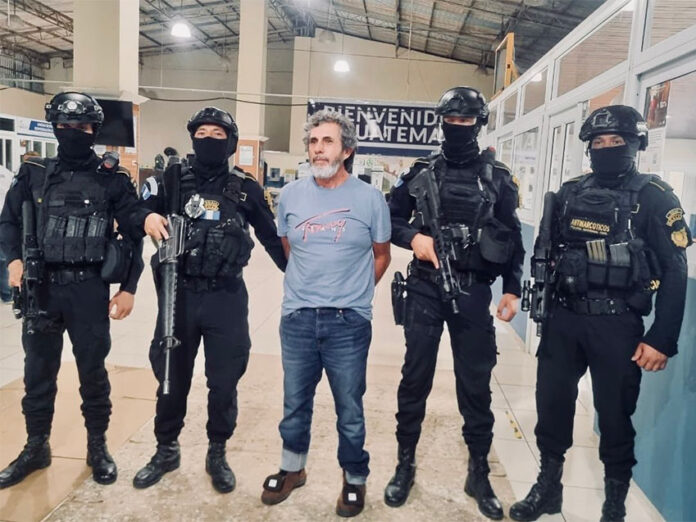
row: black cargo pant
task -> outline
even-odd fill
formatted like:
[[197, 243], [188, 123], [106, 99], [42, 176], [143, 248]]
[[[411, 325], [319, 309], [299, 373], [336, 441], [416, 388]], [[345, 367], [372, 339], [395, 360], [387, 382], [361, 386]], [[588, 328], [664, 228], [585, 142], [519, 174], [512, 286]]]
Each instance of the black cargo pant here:
[[402, 371], [402, 379], [398, 388], [397, 439], [400, 446], [414, 448], [418, 442], [426, 408], [426, 400], [432, 388], [438, 349], [443, 328], [443, 323], [447, 323], [451, 339], [458, 406], [464, 420], [462, 431], [466, 443], [473, 456], [488, 455], [492, 440], [494, 417], [490, 408], [491, 400], [490, 382], [492, 370], [496, 363], [495, 331], [489, 309], [491, 301], [491, 289], [486, 283], [476, 283], [466, 289], [469, 295], [462, 295], [458, 300], [459, 314], [453, 314], [451, 303], [442, 301], [436, 285], [410, 275], [408, 279], [405, 325], [406, 353]]
[[168, 443], [176, 440], [183, 427], [187, 408], [187, 397], [190, 389], [195, 360], [202, 337], [205, 351], [205, 372], [208, 388], [208, 420], [206, 428], [209, 441], [224, 442], [232, 436], [236, 424], [237, 412], [237, 383], [245, 372], [249, 358], [250, 342], [248, 327], [248, 295], [243, 281], [239, 279], [237, 285], [202, 291], [195, 291], [180, 284], [176, 306], [175, 336], [181, 341], [181, 345], [172, 350], [170, 364], [170, 395], [162, 395], [162, 383], [164, 379], [165, 361], [164, 351], [160, 344], [162, 311], [160, 307], [154, 338], [151, 344], [149, 356], [155, 376], [160, 383], [158, 388], [155, 423], [155, 434], [159, 443]]
[[572, 446], [573, 425], [579, 380], [589, 368], [592, 379], [594, 406], [597, 412], [600, 433], [599, 456], [604, 464], [606, 477], [627, 481], [631, 478], [632, 468], [635, 464], [634, 449], [635, 432], [631, 420], [638, 398], [642, 370], [631, 359], [643, 335], [643, 320], [636, 312], [628, 312], [618, 315], [585, 315], [576, 313], [557, 305], [544, 327], [538, 353], [537, 385], [536, 394], [538, 421], [535, 431], [538, 447], [541, 453], [563, 461], [566, 450]]
[[72, 344], [80, 382], [81, 406], [86, 428], [90, 434], [101, 435], [107, 430], [111, 412], [110, 385], [104, 361], [111, 348], [108, 311], [109, 286], [97, 276], [83, 281], [63, 284], [47, 282], [39, 288], [41, 308], [48, 313], [41, 322], [42, 326], [32, 334], [28, 334], [24, 324], [22, 338], [25, 355], [24, 375], [25, 395], [22, 402], [28, 436], [50, 434], [57, 388], [57, 377], [60, 366], [63, 346], [63, 333], [67, 330]]

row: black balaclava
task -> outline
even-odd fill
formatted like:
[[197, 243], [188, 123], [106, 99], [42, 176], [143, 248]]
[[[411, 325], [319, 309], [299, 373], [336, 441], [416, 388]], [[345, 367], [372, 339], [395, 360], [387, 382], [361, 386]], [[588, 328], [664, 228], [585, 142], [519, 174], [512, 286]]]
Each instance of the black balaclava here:
[[90, 134], [74, 128], [54, 128], [54, 133], [59, 144], [58, 149], [58, 156], [64, 162], [73, 167], [87, 163], [94, 157], [94, 153], [92, 149], [96, 138], [96, 134]]
[[198, 172], [205, 175], [212, 175], [228, 169], [228, 139], [217, 139], [212, 137], [198, 138], [193, 137], [192, 141], [195, 154], [194, 167], [194, 171]]
[[477, 137], [480, 127], [478, 123], [474, 125], [462, 125], [452, 124], [442, 121], [442, 128], [445, 139], [442, 145], [442, 150], [446, 160], [449, 162], [457, 164], [468, 164], [478, 158], [479, 154], [479, 147], [477, 141]]
[[601, 182], [611, 183], [631, 173], [635, 170], [635, 161], [640, 145], [640, 140], [634, 135], [622, 135], [626, 144], [616, 147], [607, 147], [599, 149], [589, 149], [589, 153], [593, 172]]

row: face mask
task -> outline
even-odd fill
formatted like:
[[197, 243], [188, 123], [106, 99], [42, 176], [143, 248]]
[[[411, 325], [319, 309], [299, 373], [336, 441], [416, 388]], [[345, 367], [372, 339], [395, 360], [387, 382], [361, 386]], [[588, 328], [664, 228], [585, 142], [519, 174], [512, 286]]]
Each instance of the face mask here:
[[84, 158], [91, 154], [91, 148], [94, 144], [96, 136], [93, 134], [86, 133], [78, 129], [70, 128], [55, 128], [54, 133], [59, 144], [59, 156], [63, 156], [71, 159]]
[[198, 138], [192, 138], [193, 147], [196, 157], [196, 161], [205, 166], [214, 167], [225, 163], [229, 157], [227, 153], [227, 139], [218, 139], [210, 137]]
[[638, 147], [628, 143], [617, 147], [607, 147], [599, 149], [590, 149], [589, 152], [593, 172], [600, 177], [617, 177], [627, 172], [633, 167]]
[[468, 145], [476, 140], [479, 129], [477, 125], [468, 125], [470, 126], [463, 125], [451, 124], [443, 121], [442, 126], [443, 133], [448, 146], [453, 147]]

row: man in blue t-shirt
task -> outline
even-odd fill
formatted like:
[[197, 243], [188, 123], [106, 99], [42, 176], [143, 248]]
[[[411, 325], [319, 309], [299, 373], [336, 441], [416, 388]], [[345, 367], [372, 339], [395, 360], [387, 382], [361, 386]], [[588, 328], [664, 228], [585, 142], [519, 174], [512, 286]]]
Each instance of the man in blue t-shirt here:
[[334, 397], [339, 435], [338, 460], [344, 472], [343, 488], [336, 505], [336, 513], [346, 517], [358, 515], [363, 510], [369, 455], [364, 449], [365, 429], [362, 399], [366, 385], [366, 364], [371, 335], [371, 306], [375, 285], [389, 266], [391, 225], [388, 208], [382, 193], [346, 172], [345, 162], [353, 156], [357, 143], [355, 127], [349, 119], [337, 112], [319, 111], [310, 117], [305, 127], [305, 140], [310, 162], [311, 175], [291, 183], [282, 189], [278, 209], [278, 229], [288, 260], [285, 278], [280, 330], [284, 376], [284, 415], [279, 427], [283, 443], [281, 470], [265, 479], [262, 500], [266, 505], [276, 504], [286, 499], [295, 487], [303, 485], [306, 479], [305, 466], [310, 440], [313, 398], [324, 368]]

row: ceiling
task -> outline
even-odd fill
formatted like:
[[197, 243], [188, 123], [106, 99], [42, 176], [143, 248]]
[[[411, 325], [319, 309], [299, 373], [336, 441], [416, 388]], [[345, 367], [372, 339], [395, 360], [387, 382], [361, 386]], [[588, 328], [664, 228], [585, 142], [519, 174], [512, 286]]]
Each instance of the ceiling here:
[[[515, 32], [516, 63], [521, 73], [535, 62], [601, 4], [603, 0], [266, 0], [268, 14], [268, 42], [291, 42], [294, 36], [312, 36], [325, 30], [394, 45], [395, 49], [410, 48], [432, 55], [487, 67], [493, 67], [493, 50], [508, 32]], [[240, 0], [140, 0], [140, 55], [181, 52], [193, 49], [208, 49], [222, 57], [239, 46]], [[0, 54], [44, 65], [51, 58], [72, 59], [73, 0], [9, 0], [9, 14], [4, 0], [0, 4]], [[183, 41], [169, 35], [171, 24], [179, 18], [185, 18], [192, 27], [193, 38]]]

